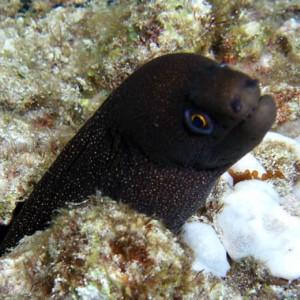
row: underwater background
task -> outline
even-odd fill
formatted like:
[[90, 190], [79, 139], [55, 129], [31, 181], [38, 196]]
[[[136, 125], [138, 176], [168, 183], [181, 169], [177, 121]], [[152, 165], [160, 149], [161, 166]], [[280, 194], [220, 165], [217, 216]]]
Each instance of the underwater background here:
[[[227, 64], [260, 80], [262, 94], [269, 93], [274, 95], [278, 110], [276, 122], [271, 129], [281, 135], [269, 135], [252, 153], [254, 158], [223, 176], [209, 197], [206, 206], [195, 219], [211, 225], [226, 246], [219, 216], [228, 204], [227, 196], [231, 194], [236, 182], [230, 183], [230, 178], [236, 181], [263, 178], [275, 191], [281, 208], [292, 217], [300, 219], [300, 83], [300, 1], [213, 1], [190, 0], [173, 1], [151, 0], [147, 1], [53, 0], [2, 0], [0, 6], [0, 224], [9, 223], [15, 204], [31, 192], [38, 181], [70, 139], [116, 87], [140, 66], [154, 57], [173, 52], [195, 52]], [[293, 243], [294, 256], [283, 255], [283, 268], [287, 275], [280, 273], [274, 275], [264, 259], [253, 258], [254, 253], [235, 259], [232, 249], [229, 269], [226, 276], [214, 276], [211, 272], [193, 271], [194, 254], [184, 243], [182, 237], [176, 237], [158, 222], [100, 195], [95, 195], [87, 202], [62, 211], [49, 229], [24, 239], [23, 243], [8, 255], [0, 258], [0, 299], [222, 299], [299, 299], [300, 241], [299, 227], [295, 224], [289, 239], [280, 243]], [[287, 230], [274, 221], [275, 230]]]

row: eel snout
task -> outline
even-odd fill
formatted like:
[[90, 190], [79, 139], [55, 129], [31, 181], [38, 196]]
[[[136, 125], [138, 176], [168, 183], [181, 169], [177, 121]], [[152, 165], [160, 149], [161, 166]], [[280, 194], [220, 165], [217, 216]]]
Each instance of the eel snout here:
[[267, 130], [269, 130], [275, 120], [276, 116], [276, 105], [274, 99], [271, 95], [264, 95], [259, 98], [258, 103], [247, 116], [245, 120], [241, 125], [241, 129], [244, 133], [249, 134], [252, 132], [256, 133], [258, 136], [264, 135]]

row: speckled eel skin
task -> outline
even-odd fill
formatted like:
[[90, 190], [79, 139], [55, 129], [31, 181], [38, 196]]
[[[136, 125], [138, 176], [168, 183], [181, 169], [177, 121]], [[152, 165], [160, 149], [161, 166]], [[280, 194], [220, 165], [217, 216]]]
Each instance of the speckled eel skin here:
[[70, 202], [81, 202], [98, 190], [116, 200], [127, 203], [137, 210], [162, 220], [167, 227], [176, 233], [182, 223], [204, 205], [207, 196], [222, 173], [259, 143], [270, 128], [276, 116], [276, 108], [273, 98], [268, 95], [261, 96], [258, 81], [242, 73], [197, 54], [178, 53], [159, 57], [145, 64], [130, 76], [115, 90], [68, 144], [42, 178], [26, 201], [15, 210], [13, 219], [7, 228], [2, 228], [0, 255], [6, 253], [25, 236], [47, 227], [56, 211]]

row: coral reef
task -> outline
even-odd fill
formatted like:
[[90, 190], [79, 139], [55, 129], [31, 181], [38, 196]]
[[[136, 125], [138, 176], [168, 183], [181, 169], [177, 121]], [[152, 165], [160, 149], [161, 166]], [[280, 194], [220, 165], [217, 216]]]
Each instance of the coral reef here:
[[[264, 92], [274, 93], [278, 106], [279, 113], [274, 129], [296, 139], [300, 139], [299, 122], [299, 0], [263, 1], [240, 0], [236, 1], [170, 1], [155, 0], [149, 1], [129, 1], [34, 0], [30, 1], [6, 0], [0, 3], [0, 144], [0, 223], [8, 223], [16, 202], [24, 199], [67, 142], [114, 88], [140, 65], [157, 55], [177, 51], [197, 52], [232, 64], [259, 79]], [[100, 199], [81, 207], [63, 211], [51, 229], [25, 239], [24, 244], [7, 256], [0, 259], [0, 296], [7, 299], [32, 299], [34, 295], [55, 295], [56, 299], [92, 299], [106, 292], [111, 295], [116, 291], [124, 295], [134, 295], [135, 291], [127, 288], [134, 278], [144, 285], [140, 277], [153, 269], [153, 277], [147, 276], [152, 284], [156, 280], [161, 283], [160, 274], [170, 268], [177, 276], [166, 277], [170, 294], [190, 300], [200, 295], [205, 299], [239, 299], [246, 297], [253, 299], [296, 299], [300, 297], [300, 280], [292, 282], [272, 277], [261, 263], [248, 259], [238, 262], [231, 262], [231, 270], [225, 279], [220, 279], [201, 273], [191, 273], [188, 266], [192, 264], [192, 254], [155, 221], [149, 221], [166, 247], [158, 240], [157, 250], [166, 251], [163, 257], [154, 257], [155, 246], [146, 249], [153, 254], [147, 256], [141, 249], [146, 240], [138, 229], [121, 243], [107, 244], [111, 236], [108, 229], [108, 240], [104, 239], [112, 262], [111, 268], [115, 268], [117, 277], [93, 262], [103, 260], [94, 248], [99, 242], [97, 228], [96, 214], [100, 212], [98, 207]], [[273, 141], [257, 148], [254, 153], [263, 166], [272, 172], [281, 171], [286, 178], [269, 178], [284, 200], [281, 206], [291, 214], [299, 217], [299, 167], [295, 152], [282, 144]], [[217, 199], [230, 192], [226, 187], [226, 181], [221, 179], [208, 201], [200, 219], [212, 223], [223, 206]], [[82, 212], [87, 212], [86, 227], [76, 225], [76, 218], [82, 220]], [[134, 275], [124, 274], [124, 268], [136, 271], [138, 266], [142, 266], [141, 272]], [[166, 299], [171, 298], [166, 294], [159, 295], [156, 299]], [[163, 264], [151, 267], [152, 259]], [[146, 290], [144, 297], [155, 297]], [[87, 242], [86, 237], [90, 229], [91, 239]], [[140, 238], [142, 244], [136, 243], [136, 237]], [[67, 239], [58, 241], [63, 235]], [[174, 266], [170, 265], [170, 260], [174, 260]], [[125, 234], [121, 227], [119, 234]], [[174, 253], [169, 246], [174, 245]]]
[[190, 270], [190, 261], [191, 253], [180, 245], [176, 238], [157, 221], [153, 220], [111, 200], [98, 195], [93, 197], [88, 201], [69, 210], [63, 210], [51, 228], [27, 238], [14, 254], [7, 255], [0, 263], [0, 267], [3, 278], [0, 285], [0, 294], [7, 297], [32, 295], [31, 297], [63, 299], [116, 299], [120, 297], [127, 299], [146, 299], [150, 297], [157, 299], [163, 299], [162, 293], [175, 298], [199, 293], [201, 286], [201, 276], [197, 277]]

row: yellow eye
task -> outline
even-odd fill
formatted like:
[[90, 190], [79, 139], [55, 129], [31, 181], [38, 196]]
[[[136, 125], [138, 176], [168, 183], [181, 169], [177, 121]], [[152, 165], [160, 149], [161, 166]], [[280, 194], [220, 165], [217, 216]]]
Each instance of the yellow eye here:
[[209, 124], [208, 125], [208, 120], [206, 119], [204, 115], [198, 113], [196, 114], [191, 114], [191, 120], [193, 124], [198, 126], [199, 127], [203, 128], [207, 128]]
[[189, 108], [184, 111], [184, 116], [185, 122], [188, 128], [195, 133], [204, 135], [208, 135], [212, 133], [214, 129], [214, 122], [213, 120], [208, 114], [198, 110], [190, 108]]

